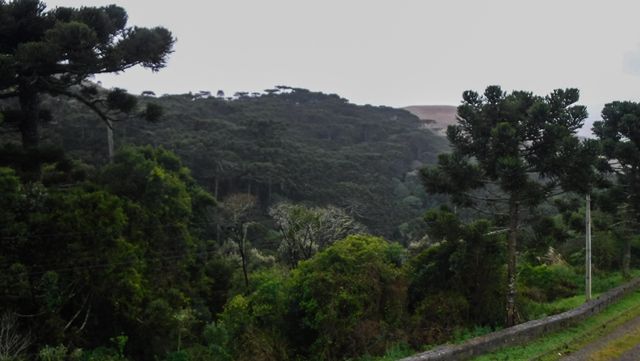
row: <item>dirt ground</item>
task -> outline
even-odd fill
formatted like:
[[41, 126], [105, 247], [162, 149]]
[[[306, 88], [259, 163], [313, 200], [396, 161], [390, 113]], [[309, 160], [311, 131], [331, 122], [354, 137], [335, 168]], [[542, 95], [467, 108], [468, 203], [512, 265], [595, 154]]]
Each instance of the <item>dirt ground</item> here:
[[[610, 332], [610, 333], [587, 345], [583, 348], [561, 359], [563, 361], [585, 361], [595, 359], [595, 355], [612, 343], [613, 343], [627, 336], [640, 334], [640, 316], [626, 322]], [[611, 358], [604, 358], [608, 361], [640, 361], [640, 345], [638, 345], [627, 350], [622, 355], [616, 358], [612, 354]], [[601, 356], [598, 360], [603, 360]]]

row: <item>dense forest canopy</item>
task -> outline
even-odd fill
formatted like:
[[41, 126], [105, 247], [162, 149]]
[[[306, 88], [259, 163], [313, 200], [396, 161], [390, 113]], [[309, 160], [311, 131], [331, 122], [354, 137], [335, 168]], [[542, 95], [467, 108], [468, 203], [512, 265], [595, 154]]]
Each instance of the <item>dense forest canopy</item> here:
[[[177, 153], [191, 170], [195, 179], [219, 199], [234, 193], [243, 192], [255, 195], [263, 210], [280, 201], [305, 202], [322, 206], [333, 205], [344, 209], [377, 234], [407, 239], [415, 226], [412, 221], [439, 198], [426, 197], [415, 172], [421, 165], [433, 163], [440, 151], [447, 149], [447, 140], [424, 128], [417, 118], [405, 111], [386, 107], [358, 106], [338, 96], [284, 87], [269, 90], [260, 96], [242, 96], [234, 100], [196, 94], [170, 95], [156, 97], [140, 96], [139, 103], [152, 101], [166, 110], [160, 123], [129, 121], [114, 123], [115, 145], [130, 144], [162, 146]], [[43, 131], [44, 143], [63, 145], [67, 153], [94, 165], [104, 164], [107, 160], [107, 140], [104, 127], [92, 113], [77, 103], [69, 103], [53, 98], [44, 102], [52, 109], [56, 124], [48, 124]]]

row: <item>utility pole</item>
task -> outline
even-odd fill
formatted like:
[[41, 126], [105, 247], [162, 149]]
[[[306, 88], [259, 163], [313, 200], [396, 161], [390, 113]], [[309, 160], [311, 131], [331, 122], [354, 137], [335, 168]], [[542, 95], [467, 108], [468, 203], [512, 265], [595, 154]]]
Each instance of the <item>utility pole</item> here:
[[585, 216], [586, 232], [586, 256], [585, 273], [586, 271], [585, 279], [585, 283], [586, 301], [590, 300], [592, 296], [591, 264], [591, 212], [590, 205], [591, 201], [590, 194], [586, 194], [586, 212]]

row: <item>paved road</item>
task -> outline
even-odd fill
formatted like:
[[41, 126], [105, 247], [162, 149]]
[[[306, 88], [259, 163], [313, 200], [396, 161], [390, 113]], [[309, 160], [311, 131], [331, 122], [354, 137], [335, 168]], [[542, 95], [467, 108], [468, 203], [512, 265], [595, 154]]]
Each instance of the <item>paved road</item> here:
[[607, 356], [604, 350], [608, 346], [627, 337], [635, 335], [640, 335], [640, 316], [621, 325], [603, 337], [587, 345], [583, 348], [561, 359], [561, 361], [586, 361], [591, 360], [622, 361], [640, 361], [640, 345], [631, 346], [626, 349], [623, 354]]

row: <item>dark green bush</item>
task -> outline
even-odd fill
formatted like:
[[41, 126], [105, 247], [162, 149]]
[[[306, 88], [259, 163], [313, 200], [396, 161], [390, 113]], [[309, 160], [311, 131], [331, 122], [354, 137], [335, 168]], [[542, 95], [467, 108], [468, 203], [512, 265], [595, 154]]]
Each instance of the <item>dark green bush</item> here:
[[520, 269], [520, 285], [524, 288], [523, 293], [536, 301], [552, 301], [556, 299], [571, 296], [577, 293], [580, 278], [571, 267], [564, 265], [541, 265], [533, 266], [526, 264]]
[[287, 316], [289, 301], [289, 282], [288, 275], [282, 270], [274, 268], [252, 274], [251, 289], [247, 291], [245, 295], [237, 295], [231, 298], [226, 305], [217, 323], [212, 323], [205, 328], [204, 334], [212, 357], [217, 360], [271, 360], [276, 361], [289, 359], [290, 347], [286, 334], [287, 326]]
[[399, 263], [401, 259], [401, 247], [376, 237], [359, 235], [347, 237], [324, 250], [308, 261], [303, 261], [293, 275], [293, 284], [294, 306], [300, 317], [299, 332], [307, 336], [299, 346], [309, 345], [310, 354], [314, 359], [333, 360], [365, 354], [382, 354], [387, 347], [402, 337], [406, 290], [406, 283]]
[[431, 344], [443, 342], [452, 336], [455, 330], [468, 323], [470, 305], [465, 296], [455, 292], [448, 292], [444, 291], [430, 295], [419, 302], [411, 316], [411, 327], [410, 332], [412, 344], [417, 347], [426, 344]]
[[[427, 332], [433, 335], [432, 339], [444, 339], [446, 333], [450, 334], [456, 327], [465, 327], [473, 325], [490, 326], [498, 326], [503, 322], [504, 298], [504, 267], [505, 263], [503, 235], [491, 232], [491, 223], [484, 221], [478, 221], [468, 225], [463, 224], [456, 215], [446, 209], [429, 212], [426, 217], [430, 230], [430, 235], [440, 241], [432, 244], [409, 260], [405, 271], [410, 281], [408, 294], [409, 300], [409, 311], [415, 314], [422, 312], [418, 310], [425, 305], [450, 302], [465, 310], [462, 314], [450, 309], [452, 316], [443, 327], [438, 326], [439, 332]], [[447, 302], [447, 296], [453, 299]]]

